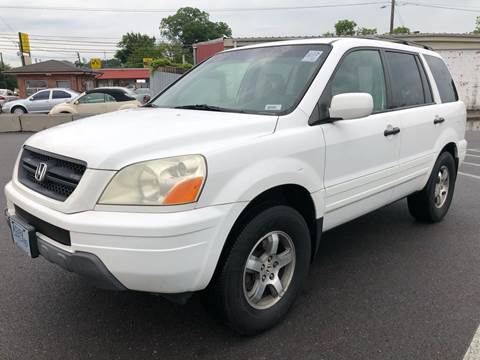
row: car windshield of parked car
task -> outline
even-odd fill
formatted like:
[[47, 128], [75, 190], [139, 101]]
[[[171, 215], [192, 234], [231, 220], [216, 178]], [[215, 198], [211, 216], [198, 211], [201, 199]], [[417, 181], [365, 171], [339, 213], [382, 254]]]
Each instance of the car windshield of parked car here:
[[152, 101], [151, 106], [160, 107], [252, 113], [257, 114], [270, 114], [289, 113], [301, 99], [316, 74], [326, 58], [330, 49], [330, 45], [314, 44], [304, 45], [288, 45], [243, 49], [217, 54], [191, 71]]

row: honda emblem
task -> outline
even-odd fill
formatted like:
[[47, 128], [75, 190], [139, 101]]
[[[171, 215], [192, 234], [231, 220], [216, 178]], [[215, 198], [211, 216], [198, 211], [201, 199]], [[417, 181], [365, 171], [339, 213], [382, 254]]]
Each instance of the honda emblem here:
[[47, 171], [48, 166], [47, 165], [47, 164], [42, 162], [37, 165], [35, 173], [35, 180], [39, 182], [43, 182], [45, 178]]

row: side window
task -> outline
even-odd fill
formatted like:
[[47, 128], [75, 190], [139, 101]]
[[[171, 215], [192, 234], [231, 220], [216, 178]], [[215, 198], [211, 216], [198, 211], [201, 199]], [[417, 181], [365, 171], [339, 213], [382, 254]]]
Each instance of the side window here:
[[458, 96], [456, 88], [453, 80], [447, 67], [442, 59], [433, 56], [425, 55], [425, 58], [430, 69], [432, 73], [436, 84], [439, 91], [442, 103], [453, 102], [458, 101]]
[[80, 104], [86, 104], [103, 103], [105, 102], [105, 98], [103, 93], [90, 93], [85, 95], [78, 100]]
[[374, 112], [378, 112], [386, 109], [387, 98], [384, 72], [379, 50], [358, 50], [349, 54], [344, 58], [321, 97], [320, 102], [320, 114], [321, 118], [328, 118], [328, 109], [330, 106], [331, 100], [334, 95], [353, 92], [368, 93], [372, 95], [374, 103]]
[[108, 102], [116, 102], [116, 100], [113, 96], [109, 94], [105, 94], [105, 101]]
[[49, 99], [50, 91], [44, 91], [40, 92], [35, 95], [34, 95], [32, 99], [35, 101], [40, 100], [47, 100]]
[[70, 98], [71, 96], [70, 94], [64, 91], [56, 90], [54, 90], [52, 95], [52, 99], [63, 99]]
[[387, 51], [386, 56], [391, 76], [392, 102], [390, 109], [419, 105], [431, 102], [431, 99], [427, 99], [422, 80], [422, 78], [418, 64], [415, 55], [403, 53]]

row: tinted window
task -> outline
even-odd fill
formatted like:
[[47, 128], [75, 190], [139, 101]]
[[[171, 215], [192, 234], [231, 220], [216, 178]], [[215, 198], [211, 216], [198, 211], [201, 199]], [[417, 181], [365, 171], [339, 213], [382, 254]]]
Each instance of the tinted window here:
[[33, 96], [33, 100], [48, 100], [49, 98], [50, 91], [43, 91], [38, 93]]
[[105, 101], [108, 102], [116, 102], [116, 99], [112, 96], [109, 94], [105, 94]]
[[426, 99], [420, 72], [415, 56], [411, 54], [392, 52], [386, 52], [386, 57], [388, 62], [391, 75], [392, 101], [390, 108], [395, 108], [419, 105], [431, 102]]
[[53, 99], [57, 99], [70, 98], [71, 96], [70, 94], [64, 91], [54, 90], [52, 96]]
[[103, 103], [105, 102], [104, 93], [89, 93], [91, 94], [87, 94], [79, 99], [79, 103]]
[[322, 95], [320, 103], [321, 118], [328, 118], [328, 109], [331, 102], [331, 98], [335, 95], [346, 93], [368, 93], [372, 95], [374, 103], [374, 111], [381, 111], [386, 109], [386, 90], [384, 72], [379, 52], [376, 50], [361, 50], [350, 53], [345, 57], [332, 78], [329, 84]]
[[432, 73], [438, 89], [440, 94], [441, 99], [443, 103], [449, 102], [453, 102], [458, 100], [458, 95], [452, 78], [447, 67], [442, 59], [432, 56], [427, 55], [425, 58]]

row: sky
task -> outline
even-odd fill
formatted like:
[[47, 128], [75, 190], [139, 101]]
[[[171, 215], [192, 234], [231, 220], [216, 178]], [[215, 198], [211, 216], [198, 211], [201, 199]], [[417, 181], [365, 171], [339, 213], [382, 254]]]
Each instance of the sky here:
[[[21, 65], [14, 49], [16, 40], [15, 35], [19, 31], [31, 34], [32, 59], [47, 60], [52, 58], [73, 61], [77, 56], [73, 48], [81, 48], [80, 57], [88, 60], [93, 57], [113, 57], [115, 45], [126, 32], [140, 32], [159, 38], [159, 25], [162, 18], [174, 14], [174, 10], [186, 6], [193, 6], [209, 12], [211, 21], [224, 21], [230, 26], [234, 37], [278, 36], [303, 36], [320, 35], [328, 31], [334, 32], [334, 23], [340, 19], [352, 19], [361, 27], [376, 28], [380, 34], [388, 31], [390, 12], [389, 0], [266, 0], [259, 1], [249, 0], [200, 0], [181, 1], [163, 0], [104, 0], [100, 1], [84, 0], [80, 1], [74, 0], [0, 0], [0, 48], [5, 62], [13, 66]], [[413, 31], [444, 33], [465, 33], [474, 30], [476, 17], [480, 15], [480, 0], [398, 0], [395, 26], [407, 26]], [[91, 11], [85, 12], [47, 9], [51, 7], [75, 8], [158, 9], [173, 10], [165, 12], [144, 12], [140, 13]], [[306, 7], [332, 4], [349, 6], [299, 9], [236, 11], [240, 9], [282, 7]], [[467, 11], [416, 6], [421, 5], [455, 7], [471, 10]], [[1, 6], [35, 6], [41, 9], [25, 9], [3, 8]], [[36, 40], [37, 36], [46, 36], [47, 45]], [[48, 46], [57, 49], [44, 52], [37, 50]], [[64, 43], [75, 39], [77, 46]], [[367, 5], [351, 5], [366, 2], [376, 3]]]

